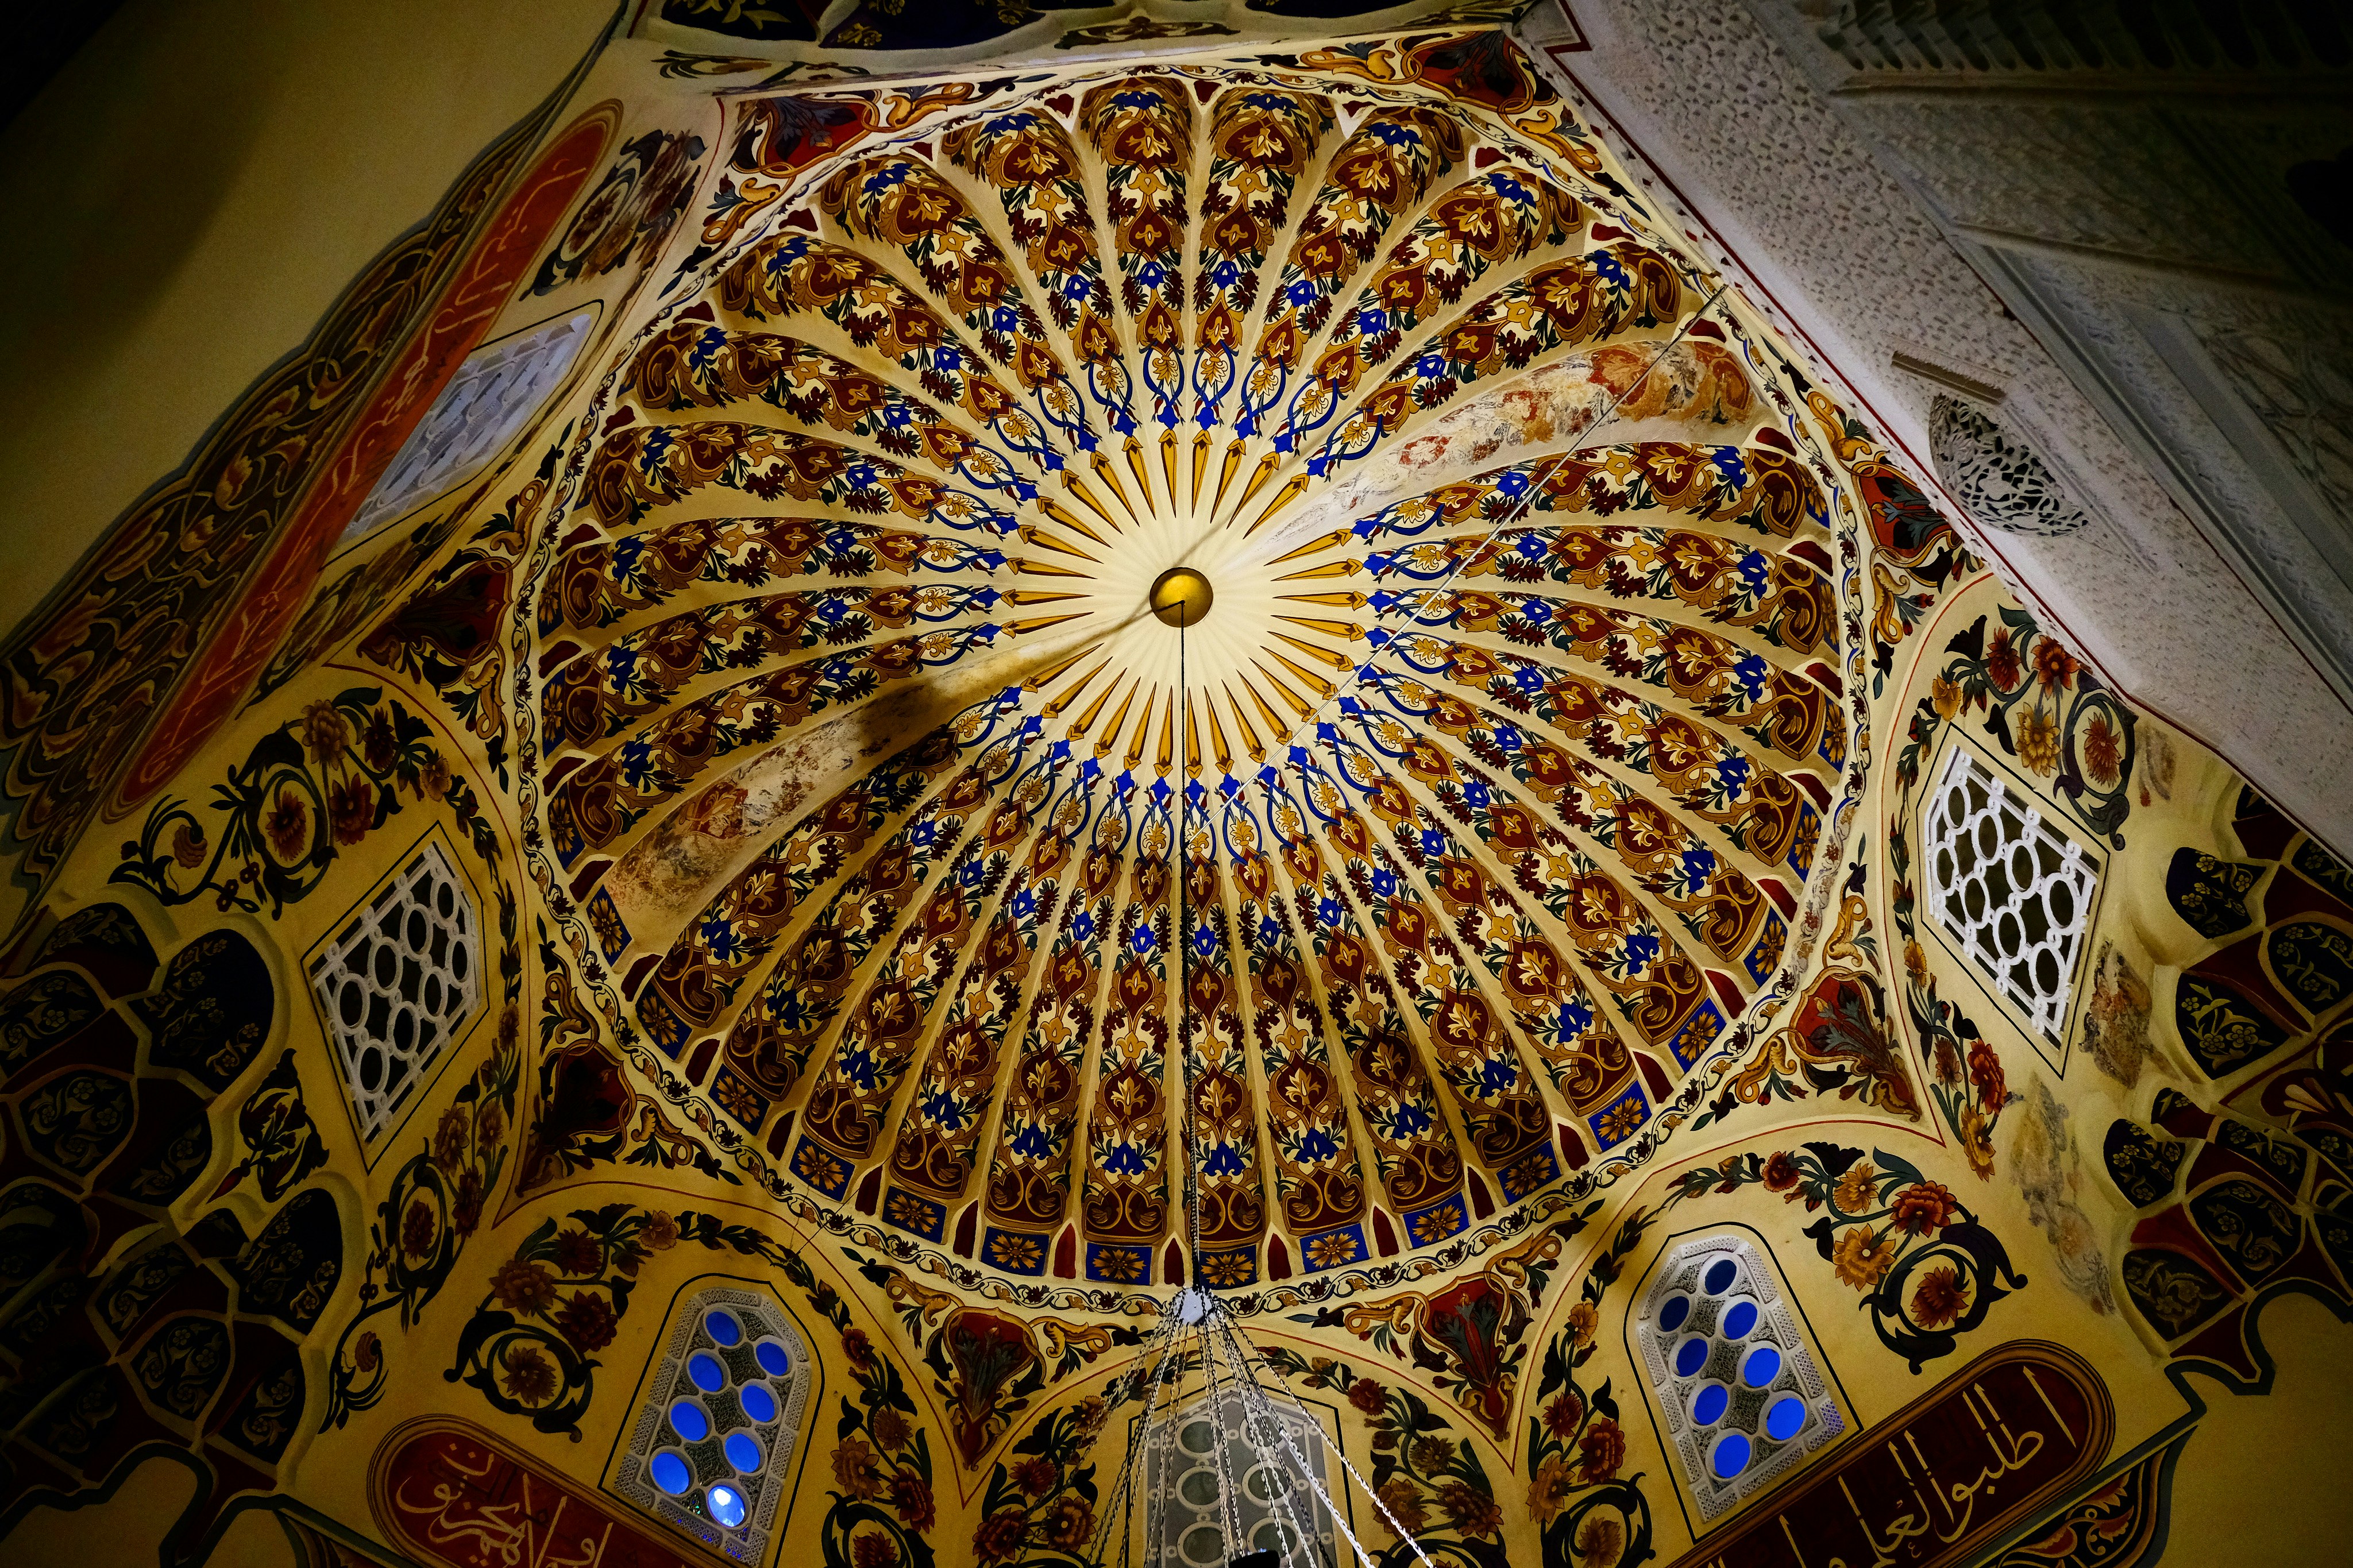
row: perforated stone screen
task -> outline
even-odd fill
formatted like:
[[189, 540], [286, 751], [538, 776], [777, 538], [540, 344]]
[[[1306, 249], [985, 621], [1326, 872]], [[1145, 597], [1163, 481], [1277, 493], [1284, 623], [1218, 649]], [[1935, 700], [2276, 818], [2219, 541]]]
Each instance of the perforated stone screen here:
[[2048, 824], [2033, 803], [2017, 795], [1969, 750], [1957, 745], [1948, 757], [1924, 821], [1928, 901], [1941, 927], [2047, 1040], [2059, 1042], [2097, 872], [2080, 846]]
[[480, 924], [470, 893], [438, 845], [428, 842], [312, 963], [311, 980], [336, 1047], [340, 1068], [364, 1140], [377, 1137], [451, 1039], [461, 1034], [481, 1001]]

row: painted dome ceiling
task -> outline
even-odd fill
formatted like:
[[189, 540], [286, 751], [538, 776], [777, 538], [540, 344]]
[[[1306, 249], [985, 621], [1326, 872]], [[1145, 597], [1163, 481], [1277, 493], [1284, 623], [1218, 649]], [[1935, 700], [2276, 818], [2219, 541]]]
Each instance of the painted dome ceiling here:
[[[1834, 862], [1858, 675], [1848, 475], [1802, 421], [1809, 388], [1768, 333], [1628, 191], [1512, 55], [1456, 40], [1454, 58], [1332, 49], [1252, 66], [1178, 65], [946, 87], [953, 110], [827, 157], [821, 100], [746, 99], [733, 110], [744, 202], [671, 284], [579, 426], [577, 496], [539, 560], [523, 795], [543, 824], [533, 870], [637, 1067], [755, 1183], [802, 1214], [869, 1226], [966, 1286], [1062, 1277], [1115, 1288], [1183, 1279], [1197, 1184], [1200, 1275], [1219, 1286], [1316, 1275], [1553, 1210], [1646, 1159], [1788, 982]], [[1208, 577], [1215, 605], [1184, 633], [1147, 613], [1150, 585], [1178, 564]]]

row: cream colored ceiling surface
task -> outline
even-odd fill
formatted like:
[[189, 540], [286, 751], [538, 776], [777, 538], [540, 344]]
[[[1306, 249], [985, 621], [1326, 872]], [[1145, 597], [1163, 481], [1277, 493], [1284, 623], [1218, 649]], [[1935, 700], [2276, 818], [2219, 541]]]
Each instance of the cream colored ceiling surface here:
[[[804, 1215], [871, 1214], [971, 1285], [1057, 1273], [1116, 1286], [1179, 1277], [1190, 1164], [1205, 1278], [1233, 1286], [1438, 1244], [1501, 1212], [1506, 1231], [1645, 1160], [1789, 980], [1793, 927], [1818, 905], [1859, 695], [1856, 478], [1821, 446], [1805, 379], [1625, 188], [1499, 35], [1474, 32], [1245, 59], [1114, 65], [865, 93], [851, 133], [838, 99], [745, 94], [730, 110], [738, 207], [715, 217], [579, 423], [578, 494], [533, 563], [538, 605], [519, 631], [537, 756], [533, 871], [638, 1065], [706, 1125], [729, 1160]], [[1215, 607], [1183, 635], [1146, 614], [1149, 585], [1177, 564], [1208, 576]]]

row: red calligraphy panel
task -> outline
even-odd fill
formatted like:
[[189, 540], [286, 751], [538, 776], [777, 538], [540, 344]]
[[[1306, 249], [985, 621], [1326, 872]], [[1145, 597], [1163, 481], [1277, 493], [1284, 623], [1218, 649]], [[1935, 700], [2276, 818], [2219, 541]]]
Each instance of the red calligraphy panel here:
[[1935, 1568], [1967, 1561], [2001, 1533], [2053, 1502], [2104, 1459], [2113, 1435], [2114, 1411], [2103, 1381], [2089, 1364], [2060, 1345], [2022, 1340], [1984, 1355], [1894, 1416], [1877, 1424], [1740, 1520], [1722, 1540], [1704, 1542], [1674, 1564], [1679, 1568]]
[[371, 1502], [380, 1529], [389, 1543], [422, 1563], [454, 1568], [708, 1568], [715, 1560], [568, 1481], [553, 1478], [514, 1449], [475, 1426], [450, 1418], [428, 1417], [399, 1427], [379, 1447], [371, 1468]]

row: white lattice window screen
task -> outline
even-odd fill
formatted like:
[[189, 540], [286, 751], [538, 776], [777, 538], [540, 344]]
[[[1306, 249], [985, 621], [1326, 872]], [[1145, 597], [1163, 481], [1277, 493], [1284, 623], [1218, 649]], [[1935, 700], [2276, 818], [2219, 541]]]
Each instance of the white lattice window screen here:
[[806, 1342], [774, 1301], [747, 1289], [726, 1287], [700, 1293], [685, 1305], [668, 1336], [613, 1484], [617, 1493], [649, 1514], [730, 1560], [756, 1564], [765, 1556], [809, 1393], [811, 1363]]
[[[1330, 1514], [1312, 1488], [1298, 1486], [1294, 1474], [1301, 1458], [1327, 1498], [1332, 1491], [1323, 1432], [1303, 1412], [1257, 1402], [1254, 1415], [1240, 1393], [1226, 1389], [1213, 1398], [1207, 1390], [1179, 1406], [1147, 1435], [1145, 1481], [1149, 1504], [1145, 1527], [1150, 1568], [1221, 1568], [1232, 1556], [1273, 1550], [1282, 1568], [1320, 1568], [1338, 1560]], [[1229, 1543], [1229, 1529], [1238, 1524], [1240, 1542]], [[1230, 1519], [1225, 1500], [1230, 1491], [1237, 1502]], [[1281, 1432], [1262, 1429], [1271, 1418]]]
[[1926, 813], [1924, 832], [1926, 847], [1928, 900], [1943, 928], [2050, 1042], [2059, 1042], [2097, 873], [2079, 845], [2050, 826], [2031, 801], [2020, 797], [1966, 747], [1954, 746]]
[[422, 500], [465, 479], [515, 435], [563, 378], [587, 339], [594, 314], [582, 311], [479, 349], [466, 360], [433, 404], [356, 513], [343, 537], [346, 542], [363, 536]]
[[481, 1000], [479, 918], [467, 889], [452, 870], [439, 846], [429, 841], [312, 964], [311, 979], [337, 1049], [341, 1068], [364, 1141], [376, 1137], [452, 1038], [461, 1034]]
[[1716, 1236], [1685, 1243], [1670, 1255], [1639, 1307], [1635, 1327], [1638, 1350], [1672, 1450], [1704, 1517], [1712, 1518], [1766, 1488], [1842, 1429], [1842, 1417], [1765, 1255], [1745, 1239]]

